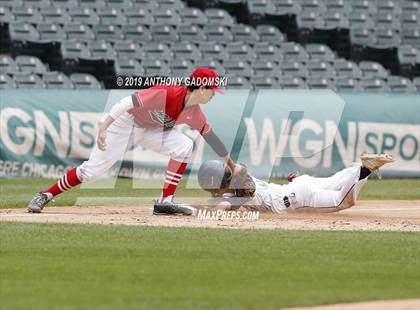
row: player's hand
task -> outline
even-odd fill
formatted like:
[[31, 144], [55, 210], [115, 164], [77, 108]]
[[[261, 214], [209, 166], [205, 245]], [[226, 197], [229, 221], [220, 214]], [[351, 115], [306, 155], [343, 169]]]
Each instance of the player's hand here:
[[98, 134], [97, 141], [98, 148], [103, 151], [106, 150], [107, 145], [106, 144], [105, 139], [106, 141], [106, 130], [102, 130], [100, 129]]
[[237, 164], [235, 164], [235, 169], [234, 167], [233, 175], [238, 175], [244, 172], [246, 169], [243, 165]]

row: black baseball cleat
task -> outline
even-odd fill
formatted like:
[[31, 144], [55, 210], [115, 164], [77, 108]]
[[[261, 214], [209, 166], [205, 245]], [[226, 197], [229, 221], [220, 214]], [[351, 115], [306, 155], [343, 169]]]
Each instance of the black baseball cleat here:
[[184, 215], [193, 215], [193, 212], [194, 213], [192, 208], [185, 205], [176, 204], [172, 202], [165, 202], [161, 203], [155, 202], [153, 210], [153, 214], [156, 215], [175, 215], [179, 214]]

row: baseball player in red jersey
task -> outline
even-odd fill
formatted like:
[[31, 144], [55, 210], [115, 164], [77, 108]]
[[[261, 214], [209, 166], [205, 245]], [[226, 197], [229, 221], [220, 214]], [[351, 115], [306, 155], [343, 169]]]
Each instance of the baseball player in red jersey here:
[[[156, 202], [154, 206], [154, 214], [192, 214], [191, 209], [174, 203], [173, 197], [177, 187], [185, 171], [192, 154], [193, 146], [192, 140], [180, 132], [172, 129], [175, 125], [186, 124], [198, 131], [218, 155], [222, 157], [233, 172], [242, 169], [234, 163], [224, 145], [213, 131], [199, 105], [208, 103], [217, 92], [223, 93], [217, 85], [170, 86], [157, 85], [134, 93], [122, 99], [113, 106], [105, 120], [101, 125], [98, 133], [97, 142], [88, 160], [84, 162], [79, 166], [71, 169], [49, 188], [43, 190], [35, 195], [28, 205], [28, 212], [40, 213], [46, 204], [54, 197], [84, 182], [95, 180], [102, 175], [118, 161], [123, 159], [125, 152], [136, 144], [143, 146], [161, 154], [168, 155], [170, 159], [167, 167], [166, 176], [160, 198]], [[209, 68], [198, 68], [191, 74], [191, 80], [210, 80], [217, 77], [217, 73]]]

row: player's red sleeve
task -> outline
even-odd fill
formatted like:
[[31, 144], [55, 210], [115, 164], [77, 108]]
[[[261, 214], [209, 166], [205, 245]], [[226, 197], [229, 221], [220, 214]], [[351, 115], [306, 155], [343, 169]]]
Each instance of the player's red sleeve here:
[[133, 103], [135, 107], [143, 107], [148, 109], [153, 108], [158, 108], [165, 111], [167, 92], [167, 90], [153, 87], [136, 92], [132, 95]]
[[192, 127], [194, 129], [200, 132], [201, 135], [203, 136], [211, 132], [212, 129], [210, 125], [207, 120], [206, 116], [205, 115], [200, 108], [200, 107], [196, 106], [196, 108], [194, 112], [192, 117], [186, 119], [186, 123]]

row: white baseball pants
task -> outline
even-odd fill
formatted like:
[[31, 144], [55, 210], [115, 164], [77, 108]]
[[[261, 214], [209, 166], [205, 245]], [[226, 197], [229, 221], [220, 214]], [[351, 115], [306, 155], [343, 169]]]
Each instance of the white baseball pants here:
[[161, 154], [169, 156], [173, 159], [180, 162], [189, 162], [193, 149], [193, 141], [182, 133], [176, 130], [169, 130], [164, 132], [162, 128], [154, 129], [150, 129], [135, 127], [135, 123], [133, 118], [129, 113], [125, 112], [110, 125], [107, 130], [106, 142], [107, 146], [106, 150], [102, 151], [95, 145], [88, 160], [82, 163], [77, 169], [78, 177], [84, 182], [96, 180], [109, 170], [116, 162], [122, 160], [126, 151], [130, 149], [133, 145], [139, 145]]

